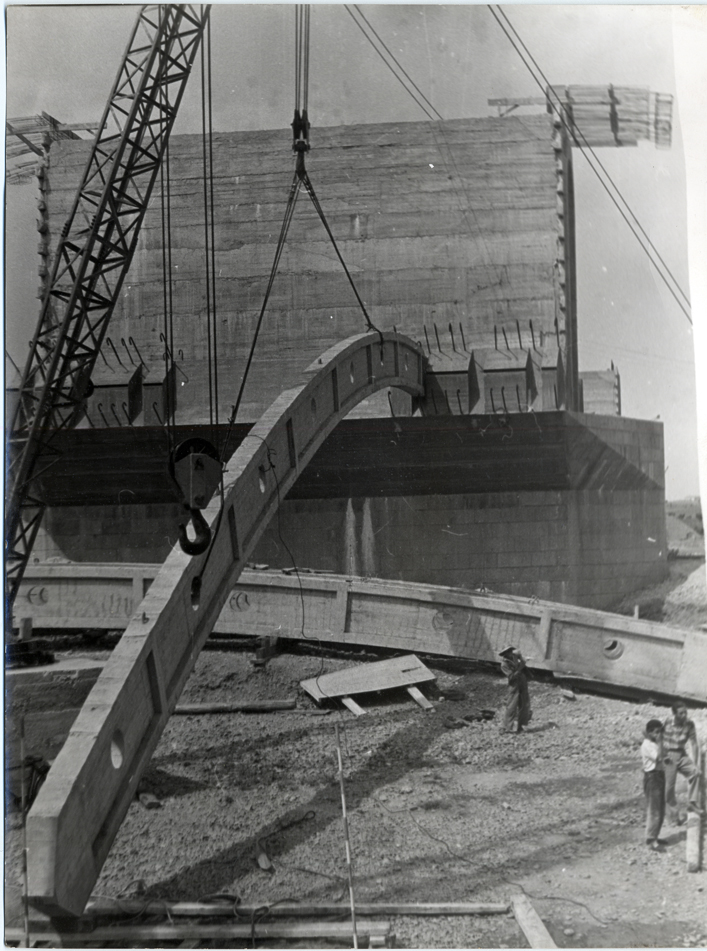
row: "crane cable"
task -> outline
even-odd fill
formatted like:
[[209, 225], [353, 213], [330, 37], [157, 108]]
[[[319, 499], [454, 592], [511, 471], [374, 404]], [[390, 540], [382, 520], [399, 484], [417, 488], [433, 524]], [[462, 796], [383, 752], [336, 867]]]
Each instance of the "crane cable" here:
[[[442, 125], [435, 127], [435, 120], [444, 123], [444, 117], [436, 108], [416, 83], [384, 41], [358, 5], [352, 5], [360, 20], [354, 14], [350, 5], [343, 5], [365, 38], [386, 66], [419, 108], [423, 111], [431, 123], [430, 130], [437, 151], [448, 168], [454, 171], [454, 175], [450, 177], [460, 213], [471, 237], [480, 241], [484, 252], [484, 264], [494, 275], [495, 279], [489, 288], [496, 299], [498, 299], [497, 291], [503, 284], [505, 267], [495, 264], [482, 227], [456, 160], [452, 146]], [[477, 227], [473, 230], [469, 219], [469, 213]], [[367, 30], [375, 37], [376, 44]], [[443, 147], [438, 136], [438, 132], [441, 136]], [[366, 26], [362, 26], [361, 19]]]
[[295, 9], [295, 112], [293, 122], [293, 131], [297, 139], [295, 126], [300, 121], [306, 134], [304, 139], [308, 140], [309, 127], [307, 118], [308, 102], [310, 32], [310, 6], [306, 4], [296, 4]]
[[295, 60], [295, 110], [293, 122], [293, 150], [297, 155], [295, 176], [304, 187], [309, 196], [331, 242], [338, 259], [342, 266], [366, 321], [367, 329], [377, 331], [382, 336], [381, 332], [372, 322], [351, 275], [341, 254], [305, 167], [304, 155], [310, 149], [309, 138], [308, 101], [310, 31], [310, 6], [297, 4], [295, 11], [296, 51]]
[[366, 31], [354, 14], [348, 4], [344, 4], [344, 7], [383, 62], [401, 84], [405, 90], [422, 110], [430, 120], [438, 119], [443, 122], [443, 117], [420, 89], [376, 31], [358, 5], [354, 4], [353, 7], [402, 74], [416, 91], [413, 93], [383, 54], [375, 45]]
[[[693, 321], [689, 312], [651, 254], [651, 250], [660, 263], [689, 308], [690, 301], [666, 263], [653, 244], [626, 200], [582, 132], [570, 116], [566, 107], [551, 86], [545, 75], [503, 10], [497, 6], [488, 5], [489, 10], [518, 54], [534, 80], [546, 97], [550, 106], [561, 120], [582, 152], [595, 175], [653, 265], [664, 283], [691, 325]], [[618, 196], [614, 195], [599, 171], [588, 156], [589, 152]], [[647, 245], [640, 236], [637, 227], [645, 238]]]
[[366, 321], [367, 329], [377, 332], [383, 341], [382, 332], [373, 324], [334, 238], [304, 164], [304, 157], [309, 148], [309, 125], [307, 113], [309, 68], [309, 5], [297, 5], [295, 11], [296, 56], [295, 107], [293, 123], [293, 150], [296, 155], [296, 165], [269, 279], [236, 400], [229, 419], [229, 432], [224, 443], [224, 450], [239, 410], [267, 305], [279, 265], [300, 189], [303, 185], [317, 212], [352, 288]]
[[[166, 428], [170, 452], [174, 447], [175, 403], [175, 373], [173, 353], [173, 313], [172, 258], [170, 160], [169, 142], [164, 150], [164, 158], [160, 165], [161, 232], [162, 240], [162, 281], [163, 303], [163, 332], [161, 336], [164, 348], [163, 357], [165, 365], [165, 376], [163, 384], [163, 406], [165, 417], [163, 424]], [[166, 99], [166, 90], [162, 89], [160, 95]]]
[[207, 347], [209, 410], [209, 420], [211, 428], [211, 438], [213, 442], [219, 414], [218, 401], [218, 363], [215, 261], [214, 190], [213, 159], [212, 71], [211, 40], [211, 23], [210, 18], [207, 25], [205, 42], [201, 47], [201, 96], [203, 184], [206, 306], [207, 328]]
[[[551, 91], [559, 104], [550, 103], [553, 110], [563, 119], [575, 142], [584, 155], [595, 174], [658, 272], [661, 278], [691, 324], [692, 319], [670, 285], [619, 204], [621, 202], [655, 256], [662, 265], [689, 308], [691, 302], [623, 196], [620, 190], [576, 123], [567, 116], [565, 107], [553, 91], [544, 75], [505, 13], [497, 8], [545, 82], [544, 87], [533, 72], [521, 50], [505, 28], [491, 6], [490, 10], [544, 94], [549, 97]], [[442, 116], [406, 71], [376, 31], [357, 4], [352, 6], [386, 53], [414, 89], [415, 93], [411, 90], [368, 34], [349, 6], [344, 7], [378, 55], [415, 102], [429, 118], [443, 120]], [[609, 190], [599, 171], [593, 166], [583, 147], [583, 142], [618, 196], [618, 200]], [[450, 149], [451, 161], [456, 164]]]

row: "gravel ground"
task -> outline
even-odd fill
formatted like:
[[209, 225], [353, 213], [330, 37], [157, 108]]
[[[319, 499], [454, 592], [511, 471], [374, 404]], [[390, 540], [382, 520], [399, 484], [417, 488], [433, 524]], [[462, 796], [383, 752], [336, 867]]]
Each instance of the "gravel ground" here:
[[[444, 722], [482, 708], [501, 709], [506, 685], [496, 670], [464, 670], [427, 661], [438, 677], [435, 685], [423, 687], [436, 709], [426, 713], [402, 690], [359, 697], [367, 715], [358, 718], [342, 708], [321, 711], [299, 688], [299, 680], [377, 659], [373, 654], [339, 657], [290, 652], [278, 655], [262, 667], [255, 666], [253, 650], [204, 650], [182, 698], [186, 702], [297, 698], [297, 709], [289, 712], [172, 717], [146, 774], [147, 787], [161, 799], [161, 808], [148, 810], [136, 802], [131, 806], [95, 889], [95, 894], [195, 900], [222, 893], [265, 904], [291, 899], [318, 901], [348, 898], [345, 847], [336, 759], [335, 723], [340, 726], [357, 901], [507, 901], [513, 893], [526, 892], [560, 947], [704, 947], [707, 942], [706, 873], [685, 873], [685, 827], [663, 827], [668, 844], [664, 853], [649, 853], [644, 844], [639, 748], [646, 719], [669, 714], [666, 708], [587, 694], [568, 700], [553, 681], [536, 679], [530, 685], [534, 714], [530, 729], [520, 736], [501, 735], [497, 718], [450, 730]], [[512, 915], [392, 919], [398, 947], [414, 948], [496, 948], [528, 946]], [[707, 622], [707, 597], [703, 566], [674, 584], [664, 603], [673, 622], [696, 627]], [[8, 882], [19, 884], [19, 823], [10, 815], [6, 835]], [[707, 742], [707, 708], [692, 710], [703, 748]], [[273, 869], [258, 867], [258, 852], [266, 854]]]

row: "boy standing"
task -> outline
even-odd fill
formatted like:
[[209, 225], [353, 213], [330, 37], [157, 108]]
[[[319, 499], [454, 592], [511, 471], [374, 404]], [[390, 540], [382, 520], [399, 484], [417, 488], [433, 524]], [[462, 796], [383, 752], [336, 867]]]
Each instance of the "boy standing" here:
[[658, 838], [665, 814], [665, 775], [663, 761], [663, 725], [660, 720], [650, 719], [646, 725], [644, 737], [641, 747], [643, 774], [643, 785], [646, 804], [646, 843], [653, 851], [661, 851], [661, 843]]

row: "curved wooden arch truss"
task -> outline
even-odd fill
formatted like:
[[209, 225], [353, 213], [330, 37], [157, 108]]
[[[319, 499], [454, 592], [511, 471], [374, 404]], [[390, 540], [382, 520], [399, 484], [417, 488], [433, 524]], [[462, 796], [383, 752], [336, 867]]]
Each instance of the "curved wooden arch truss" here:
[[[304, 385], [282, 393], [256, 424], [225, 468], [223, 503], [216, 497], [204, 513], [215, 534], [210, 554], [191, 559], [176, 546], [166, 560], [87, 699], [27, 818], [29, 893], [31, 903], [52, 915], [81, 914], [145, 769], [203, 645], [244, 566], [272, 516], [322, 442], [355, 405], [382, 388], [398, 387], [417, 397], [423, 394], [424, 360], [420, 347], [400, 334], [371, 332], [349, 339], [329, 350], [306, 370]], [[192, 604], [192, 580], [202, 574], [199, 604]]]

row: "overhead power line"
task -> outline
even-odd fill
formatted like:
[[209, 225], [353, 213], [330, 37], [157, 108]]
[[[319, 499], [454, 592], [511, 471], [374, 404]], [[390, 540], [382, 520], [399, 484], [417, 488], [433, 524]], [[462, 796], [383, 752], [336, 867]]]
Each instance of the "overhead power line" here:
[[[503, 269], [493, 263], [490, 251], [467, 190], [467, 186], [459, 170], [454, 153], [443, 126], [438, 127], [448, 154], [446, 159], [435, 129], [435, 119], [444, 122], [444, 117], [429, 100], [385, 43], [358, 5], [353, 6], [370, 32], [376, 39], [383, 51], [379, 48], [348, 5], [344, 5], [347, 11], [375, 51], [405, 90], [433, 124], [430, 127], [432, 137], [443, 162], [452, 167], [456, 178], [450, 177], [459, 202], [459, 207], [470, 234], [481, 240], [488, 266], [496, 275], [492, 288], [493, 294], [501, 286], [503, 278]], [[474, 219], [477, 229], [472, 230], [468, 217], [469, 212]], [[465, 203], [461, 200], [457, 186], [459, 184]]]
[[[506, 14], [500, 7], [489, 5], [489, 10], [528, 70], [535, 82], [546, 97], [551, 108], [563, 121], [602, 186], [641, 246], [690, 324], [692, 320], [689, 310], [690, 301], [670, 269], [655, 247], [616, 184], [577, 125], [568, 115], [566, 108]], [[602, 172], [613, 189], [614, 194], [603, 177]], [[595, 160], [596, 166], [587, 154], [587, 150]], [[645, 238], [645, 242], [639, 234], [639, 230]]]
[[[653, 243], [618, 187], [575, 121], [568, 116], [567, 110], [557, 94], [552, 88], [545, 75], [505, 13], [500, 8], [489, 5], [489, 9], [554, 111], [563, 121], [602, 186], [617, 209], [691, 325], [690, 300], [668, 265]], [[422, 91], [385, 43], [358, 5], [351, 6], [344, 4], [345, 8], [360, 30], [389, 70], [430, 120], [444, 121], [443, 117]], [[450, 156], [458, 175], [454, 158], [450, 148]]]
[[415, 93], [408, 87], [403, 79], [396, 71], [390, 62], [373, 41], [361, 23], [354, 14], [350, 6], [345, 4], [345, 8], [363, 34], [388, 68], [415, 102], [431, 120], [435, 118], [442, 120], [444, 119], [425, 95], [419, 88], [402, 66], [381, 38], [365, 16], [358, 5], [353, 5], [356, 11], [380, 45], [414, 89]]

